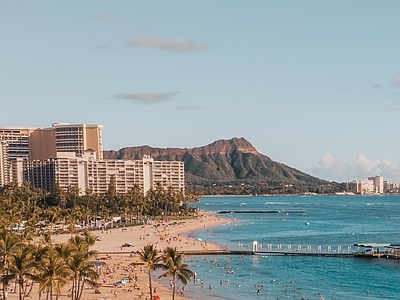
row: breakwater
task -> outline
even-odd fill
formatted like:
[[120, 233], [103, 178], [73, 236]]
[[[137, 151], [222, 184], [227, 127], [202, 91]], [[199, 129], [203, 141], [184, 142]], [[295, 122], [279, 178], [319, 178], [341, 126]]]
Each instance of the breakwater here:
[[220, 210], [222, 211], [217, 211], [218, 214], [277, 214], [281, 213], [290, 214], [304, 214], [307, 212], [304, 210]]

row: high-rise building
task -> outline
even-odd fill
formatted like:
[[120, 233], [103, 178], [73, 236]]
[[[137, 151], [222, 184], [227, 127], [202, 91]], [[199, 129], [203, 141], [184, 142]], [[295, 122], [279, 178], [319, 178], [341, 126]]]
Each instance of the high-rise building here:
[[51, 128], [44, 128], [36, 129], [30, 136], [29, 144], [30, 144], [30, 160], [39, 159], [47, 159], [52, 157], [56, 157], [58, 152], [74, 152], [77, 157], [82, 157], [86, 150], [92, 150], [96, 152], [96, 159], [103, 159], [102, 138], [102, 125], [94, 124], [78, 124], [54, 123]]
[[373, 177], [370, 177], [367, 179], [373, 181], [375, 188], [375, 193], [376, 193], [380, 194], [384, 192], [384, 190], [383, 177], [378, 175], [377, 175]]
[[184, 191], [184, 163], [179, 161], [155, 161], [152, 158], [146, 157], [141, 160], [114, 160], [110, 159], [102, 160], [95, 159], [95, 152], [87, 153], [81, 157], [76, 157], [75, 152], [66, 153], [58, 153], [57, 157], [52, 158], [45, 160], [17, 160], [13, 166], [14, 170], [22, 170], [22, 175], [16, 175], [15, 178], [22, 178], [22, 181], [29, 181], [34, 186], [49, 191], [51, 191], [56, 185], [63, 190], [67, 190], [71, 187], [75, 187], [79, 189], [80, 194], [84, 194], [89, 190], [93, 193], [105, 193], [112, 183], [115, 187], [115, 191], [121, 194], [129, 192], [137, 184], [144, 194], [151, 188], [155, 188], [158, 183], [164, 186], [171, 186], [175, 192]]
[[7, 145], [5, 141], [0, 140], [0, 186], [2, 186], [9, 183], [10, 180], [9, 175], [8, 160], [7, 149], [6, 147]]
[[0, 140], [6, 142], [6, 149], [8, 157], [10, 160], [18, 158], [29, 159], [29, 135], [37, 128], [29, 127], [18, 127], [4, 126], [0, 126]]
[[0, 186], [7, 184], [12, 181], [11, 166], [11, 161], [18, 159], [29, 159], [29, 135], [37, 128], [29, 127], [0, 126]]
[[373, 177], [368, 177], [368, 179], [364, 180], [357, 181], [347, 182], [346, 186], [346, 190], [347, 192], [351, 192], [363, 194], [378, 194], [386, 192], [389, 190], [389, 184], [387, 181], [383, 181], [383, 177], [378, 175], [377, 175]]
[[165, 186], [170, 186], [176, 191], [184, 190], [184, 163], [177, 161], [156, 161], [152, 158], [146, 156], [141, 160], [104, 160], [102, 145], [102, 125], [94, 124], [77, 124], [55, 123], [50, 128], [22, 128], [0, 127], [0, 174], [1, 178], [0, 186], [13, 181], [20, 183], [26, 181], [31, 182], [33, 186], [49, 191], [57, 186], [65, 191], [72, 187], [78, 188], [82, 194], [89, 190], [94, 193], [105, 193], [110, 185], [114, 184], [117, 193], [127, 193], [134, 185], [138, 185], [144, 193], [158, 184]]

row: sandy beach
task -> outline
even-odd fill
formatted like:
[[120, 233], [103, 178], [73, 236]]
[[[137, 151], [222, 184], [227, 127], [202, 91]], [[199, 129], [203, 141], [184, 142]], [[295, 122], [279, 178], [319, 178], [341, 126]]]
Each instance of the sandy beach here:
[[[91, 249], [99, 251], [98, 258], [107, 265], [100, 269], [101, 274], [99, 280], [101, 286], [96, 294], [94, 289], [88, 287], [84, 292], [82, 299], [89, 300], [118, 299], [124, 300], [133, 299], [150, 299], [148, 284], [148, 274], [141, 261], [134, 253], [148, 244], [154, 244], [160, 252], [167, 247], [175, 247], [179, 250], [212, 250], [217, 249], [217, 245], [187, 238], [187, 234], [197, 229], [211, 227], [227, 221], [212, 215], [203, 215], [195, 219], [187, 219], [179, 221], [175, 220], [161, 223], [157, 227], [157, 223], [140, 226], [114, 228], [106, 231], [93, 231], [92, 233], [100, 238]], [[154, 274], [152, 284], [155, 289], [153, 295], [158, 295], [161, 300], [172, 299], [172, 292], [170, 287], [161, 285], [155, 280], [158, 276]], [[61, 243], [65, 242], [70, 238], [70, 234], [62, 234], [53, 237], [55, 243]], [[186, 299], [185, 292], [178, 289], [176, 292], [175, 299]], [[61, 299], [67, 299], [68, 291], [69, 287], [65, 287], [60, 298]], [[17, 294], [10, 293], [8, 299], [18, 299]], [[37, 299], [36, 291], [33, 291], [31, 299]], [[122, 247], [126, 242], [134, 245], [130, 247]], [[117, 282], [124, 279], [128, 280], [124, 285]], [[182, 283], [178, 282], [176, 286], [183, 287]]]

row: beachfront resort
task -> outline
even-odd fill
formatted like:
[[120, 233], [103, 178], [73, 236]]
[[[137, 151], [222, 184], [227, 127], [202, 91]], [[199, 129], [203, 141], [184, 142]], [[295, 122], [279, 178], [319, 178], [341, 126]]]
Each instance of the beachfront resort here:
[[[53, 299], [63, 296], [74, 299], [106, 299], [111, 296], [121, 299], [159, 299], [172, 292], [155, 282], [152, 288], [150, 273], [153, 267], [145, 268], [146, 258], [140, 255], [140, 249], [144, 251], [149, 244], [153, 245], [160, 267], [162, 258], [166, 276], [170, 274], [168, 267], [170, 259], [166, 258], [164, 251], [177, 259], [176, 263], [180, 263], [180, 249], [203, 250], [203, 243], [190, 241], [179, 234], [205, 225], [198, 221], [198, 209], [187, 205], [190, 196], [185, 194], [184, 163], [179, 161], [156, 161], [147, 155], [138, 160], [116, 160], [103, 158], [102, 125], [94, 124], [75, 124], [55, 123], [50, 127], [41, 128], [0, 126], [0, 191], [1, 213], [0, 251], [2, 255], [2, 287], [1, 299], [23, 299], [27, 297]], [[48, 279], [47, 272], [57, 272], [57, 278]], [[173, 298], [176, 290], [183, 296], [183, 290], [173, 288]], [[60, 270], [50, 271], [50, 265]], [[20, 259], [24, 265], [18, 266]], [[190, 277], [190, 269], [185, 274]], [[97, 230], [91, 233], [86, 229]]]
[[139, 160], [103, 159], [102, 125], [96, 124], [77, 124], [55, 123], [50, 127], [41, 128], [25, 127], [0, 127], [0, 187], [12, 182], [19, 183], [28, 182], [38, 188], [49, 191], [56, 185], [65, 192], [72, 187], [77, 189], [81, 196], [89, 191], [94, 194], [104, 193], [111, 184], [115, 185], [116, 192], [125, 194], [135, 186], [139, 186], [143, 194], [159, 185], [171, 187], [175, 192], [184, 191], [185, 185], [184, 163], [180, 161], [157, 161], [145, 154]]

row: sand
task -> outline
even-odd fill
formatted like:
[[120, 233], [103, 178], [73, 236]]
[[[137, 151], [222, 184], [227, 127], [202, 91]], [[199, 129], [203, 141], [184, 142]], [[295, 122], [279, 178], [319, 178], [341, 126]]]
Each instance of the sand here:
[[[100, 294], [96, 294], [94, 289], [87, 287], [84, 291], [82, 299], [89, 300], [118, 299], [122, 300], [133, 299], [150, 299], [148, 284], [148, 274], [141, 261], [134, 253], [148, 244], [153, 244], [160, 252], [168, 246], [177, 248], [177, 250], [211, 250], [218, 249], [217, 245], [191, 239], [186, 235], [197, 229], [211, 227], [226, 222], [226, 220], [210, 215], [205, 214], [195, 219], [187, 219], [179, 221], [175, 220], [161, 223], [157, 228], [154, 223], [150, 225], [116, 228], [106, 231], [94, 231], [92, 233], [100, 238], [91, 249], [99, 251], [98, 257], [107, 265], [108, 269], [106, 275], [106, 267], [102, 268], [102, 274], [99, 280], [102, 284], [98, 290]], [[153, 275], [152, 285], [157, 290], [153, 295], [158, 295], [161, 300], [172, 299], [172, 289], [168, 286], [163, 286], [154, 280], [159, 276]], [[61, 234], [53, 237], [55, 243], [61, 243], [65, 242], [70, 238], [70, 234]], [[184, 291], [177, 290], [174, 298], [179, 300], [186, 299]], [[125, 284], [114, 286], [120, 279], [131, 277], [131, 280]], [[60, 299], [68, 299], [68, 286], [63, 291]], [[17, 293], [13, 294], [9, 293], [8, 299], [18, 299]], [[125, 242], [134, 245], [130, 247], [121, 247]], [[38, 299], [36, 292], [34, 291], [31, 299]], [[182, 283], [178, 282], [176, 286], [181, 287]], [[137, 265], [131, 266], [136, 263]]]

